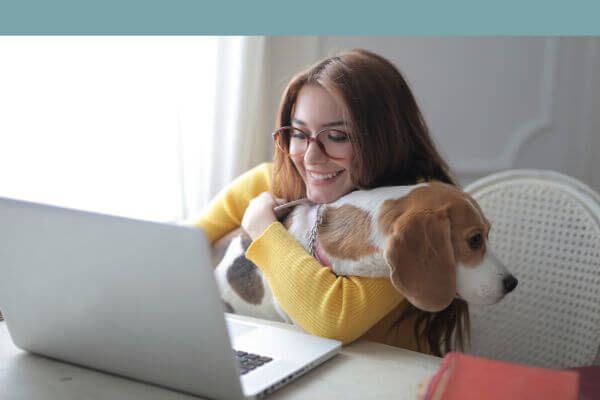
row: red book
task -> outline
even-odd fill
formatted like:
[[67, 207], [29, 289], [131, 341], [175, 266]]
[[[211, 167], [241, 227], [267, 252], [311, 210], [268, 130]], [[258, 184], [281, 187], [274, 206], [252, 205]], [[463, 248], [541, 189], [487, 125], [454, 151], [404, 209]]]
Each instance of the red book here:
[[430, 381], [425, 398], [427, 400], [507, 400], [530, 400], [541, 399], [564, 400], [578, 400], [579, 376], [575, 371], [561, 370], [542, 368], [488, 359], [460, 353], [448, 353], [443, 359], [438, 371]]
[[580, 381], [579, 392], [579, 400], [594, 400], [600, 399], [600, 365], [593, 366], [589, 366], [574, 368], [569, 369], [575, 371], [579, 374]]

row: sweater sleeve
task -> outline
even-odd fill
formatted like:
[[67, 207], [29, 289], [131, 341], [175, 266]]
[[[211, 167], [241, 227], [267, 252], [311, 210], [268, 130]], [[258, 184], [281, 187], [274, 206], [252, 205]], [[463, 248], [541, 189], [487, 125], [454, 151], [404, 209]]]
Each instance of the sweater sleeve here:
[[247, 250], [246, 257], [258, 266], [265, 276], [278, 302], [290, 317], [299, 325], [311, 334], [337, 339], [346, 344], [359, 338], [397, 306], [404, 299], [393, 287], [388, 279], [337, 276], [328, 268], [324, 267], [302, 247], [280, 222], [275, 222], [268, 227], [262, 235], [253, 242]]
[[[260, 237], [255, 240], [247, 250], [246, 257], [258, 266], [265, 276], [278, 302], [290, 317], [307, 332], [320, 336], [338, 339], [346, 344], [360, 337], [384, 317], [404, 299], [392, 286], [388, 279], [378, 279], [359, 277], [338, 277], [312, 257], [279, 222], [270, 225]], [[216, 196], [193, 225], [204, 229], [211, 243], [240, 225], [243, 215], [250, 201], [259, 194], [270, 189], [272, 169], [271, 163], [264, 163], [247, 172], [235, 180]]]
[[270, 163], [263, 163], [252, 169], [235, 179], [232, 183], [222, 190], [202, 212], [199, 218], [192, 223], [192, 225], [203, 229], [211, 243], [236, 228], [240, 226], [245, 211], [250, 201], [261, 193], [270, 190], [272, 167]]

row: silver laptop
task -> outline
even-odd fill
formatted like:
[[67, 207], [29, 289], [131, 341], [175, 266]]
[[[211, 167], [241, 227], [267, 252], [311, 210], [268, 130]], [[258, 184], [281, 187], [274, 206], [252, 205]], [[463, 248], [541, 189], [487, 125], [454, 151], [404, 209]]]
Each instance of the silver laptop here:
[[194, 228], [149, 222], [0, 198], [0, 306], [13, 342], [23, 350], [189, 393], [219, 399], [260, 398], [335, 355], [341, 349], [340, 342], [257, 323], [245, 323], [225, 315], [214, 278], [208, 243], [202, 231]]

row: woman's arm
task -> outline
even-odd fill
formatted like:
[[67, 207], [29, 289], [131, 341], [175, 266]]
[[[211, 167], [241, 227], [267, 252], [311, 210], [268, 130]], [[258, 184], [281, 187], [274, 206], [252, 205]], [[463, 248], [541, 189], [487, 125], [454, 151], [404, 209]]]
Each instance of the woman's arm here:
[[242, 218], [251, 199], [252, 199], [261, 193], [269, 190], [271, 182], [272, 166], [270, 163], [263, 163], [245, 173], [236, 179], [216, 196], [202, 213], [198, 219], [192, 223], [192, 225], [203, 229], [206, 233], [211, 243], [241, 225]]
[[[354, 277], [338, 277], [312, 257], [279, 222], [270, 225], [252, 244], [245, 255], [258, 266], [265, 275], [279, 303], [292, 319], [310, 333], [325, 337], [336, 338], [344, 343], [348, 343], [360, 337], [399, 304], [403, 299], [392, 286], [388, 279], [378, 279]], [[267, 162], [247, 172], [234, 181], [215, 198], [194, 224], [206, 231], [208, 238], [212, 242], [239, 226], [250, 201], [261, 193], [270, 189], [272, 165]]]
[[278, 302], [289, 316], [299, 325], [311, 334], [337, 339], [346, 344], [359, 338], [397, 306], [404, 299], [393, 287], [388, 279], [337, 276], [328, 268], [324, 267], [301, 246], [287, 231], [281, 223], [276, 222], [270, 225], [251, 245], [247, 250], [246, 257], [258, 266], [265, 276]]

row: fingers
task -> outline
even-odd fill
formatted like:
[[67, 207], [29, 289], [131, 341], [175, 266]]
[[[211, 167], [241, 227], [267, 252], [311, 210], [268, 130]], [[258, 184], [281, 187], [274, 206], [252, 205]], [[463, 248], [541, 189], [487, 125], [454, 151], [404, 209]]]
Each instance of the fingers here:
[[263, 192], [258, 196], [251, 200], [244, 214], [241, 224], [243, 228], [253, 240], [260, 236], [271, 223], [276, 221], [274, 210], [275, 202], [271, 194], [267, 192]]
[[421, 381], [418, 386], [417, 391], [417, 400], [425, 400], [427, 395], [428, 389], [428, 387], [430, 383], [432, 378], [430, 377]]
[[[274, 209], [275, 214], [278, 219], [280, 219], [284, 217], [292, 211], [294, 207], [300, 204], [308, 202], [308, 200], [306, 199], [301, 199], [293, 201], [284, 203], [276, 206]], [[283, 199], [278, 199], [281, 200]]]
[[291, 212], [293, 210], [293, 206], [290, 206], [289, 203], [285, 203], [287, 204], [282, 204], [277, 206], [274, 208], [274, 212], [277, 218], [281, 219]]

